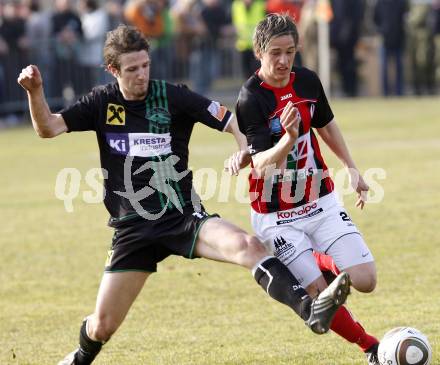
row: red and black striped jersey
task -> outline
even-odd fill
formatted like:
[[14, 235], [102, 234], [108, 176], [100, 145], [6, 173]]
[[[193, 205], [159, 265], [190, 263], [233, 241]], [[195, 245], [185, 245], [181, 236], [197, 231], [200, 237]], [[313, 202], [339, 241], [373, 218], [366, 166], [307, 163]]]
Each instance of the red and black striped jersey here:
[[290, 209], [308, 203], [333, 191], [334, 187], [332, 180], [328, 175], [328, 170], [320, 151], [317, 139], [312, 128], [319, 128], [323, 127], [333, 120], [333, 114], [318, 76], [313, 72], [305, 68], [293, 68], [290, 77], [290, 81], [285, 87], [277, 88], [268, 85], [258, 77], [257, 73], [250, 77], [241, 89], [236, 107], [236, 114], [241, 132], [246, 135], [251, 155], [270, 149], [275, 145], [285, 132], [280, 123], [280, 117], [286, 104], [290, 101], [298, 108], [301, 116], [298, 139], [282, 167], [266, 173], [264, 177], [258, 177], [251, 173], [249, 177], [250, 186], [249, 190], [252, 208], [258, 213], [266, 213]]

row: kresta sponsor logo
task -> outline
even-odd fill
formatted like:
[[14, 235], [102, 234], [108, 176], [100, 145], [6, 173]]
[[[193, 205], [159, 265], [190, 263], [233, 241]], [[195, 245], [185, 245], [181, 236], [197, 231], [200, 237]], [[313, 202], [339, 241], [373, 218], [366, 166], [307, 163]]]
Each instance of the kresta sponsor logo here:
[[313, 209], [317, 208], [317, 204], [316, 202], [311, 205], [306, 206], [301, 209], [302, 210], [297, 211], [293, 210], [277, 212], [277, 218], [280, 219], [287, 219], [291, 218], [295, 216], [300, 216], [308, 213]]
[[149, 145], [164, 144], [166, 143], [166, 139], [162, 137], [153, 137], [149, 138], [141, 138], [135, 139], [133, 140], [133, 144], [134, 146], [139, 145]]

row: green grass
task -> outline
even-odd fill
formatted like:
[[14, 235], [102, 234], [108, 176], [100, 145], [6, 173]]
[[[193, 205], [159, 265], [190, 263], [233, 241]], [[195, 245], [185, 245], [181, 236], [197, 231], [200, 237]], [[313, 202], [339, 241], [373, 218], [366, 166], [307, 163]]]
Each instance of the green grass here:
[[[57, 173], [64, 167], [78, 168], [83, 178], [80, 193], [90, 189], [84, 181], [85, 172], [99, 165], [96, 141], [92, 133], [65, 135], [52, 140], [38, 139], [31, 128], [0, 131], [1, 188], [0, 193], [0, 364], [54, 364], [75, 346], [82, 317], [93, 311], [95, 298], [112, 232], [106, 226], [107, 214], [102, 204], [87, 204], [79, 197], [73, 201], [74, 213], [67, 213], [62, 202], [55, 197], [54, 189]], [[344, 202], [376, 257], [378, 272], [378, 287], [372, 295], [353, 293], [349, 299], [349, 308], [368, 331], [380, 337], [389, 329], [402, 325], [413, 326], [427, 333], [434, 351], [433, 364], [440, 364], [440, 257], [438, 228], [440, 199], [440, 111], [438, 99], [345, 100], [333, 102], [335, 114], [360, 170], [377, 167], [386, 170], [386, 179], [378, 181], [386, 192], [382, 203], [369, 205], [362, 212], [354, 208], [354, 196], [346, 197]], [[365, 364], [364, 356], [356, 347], [333, 335], [314, 336], [290, 310], [267, 297], [246, 270], [235, 266], [202, 260], [188, 261], [174, 256], [159, 264], [158, 273], [151, 276], [120, 330], [105, 347], [95, 364], [202, 365], [294, 365], [342, 365]], [[190, 165], [195, 169], [214, 165], [220, 176], [224, 158], [235, 149], [231, 137], [198, 125], [193, 136]], [[209, 208], [250, 231], [248, 206], [231, 199], [229, 203], [218, 202], [218, 188], [213, 198], [204, 204]], [[339, 163], [324, 149], [329, 166], [339, 168]]]

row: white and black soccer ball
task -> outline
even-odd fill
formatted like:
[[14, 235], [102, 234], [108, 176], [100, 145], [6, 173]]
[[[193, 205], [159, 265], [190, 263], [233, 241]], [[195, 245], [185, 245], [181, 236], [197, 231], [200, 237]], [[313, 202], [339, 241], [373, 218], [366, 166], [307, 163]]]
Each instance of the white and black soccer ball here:
[[378, 358], [381, 365], [428, 365], [431, 363], [432, 355], [432, 349], [426, 336], [417, 329], [409, 327], [397, 327], [387, 332], [384, 336], [379, 345], [378, 352]]

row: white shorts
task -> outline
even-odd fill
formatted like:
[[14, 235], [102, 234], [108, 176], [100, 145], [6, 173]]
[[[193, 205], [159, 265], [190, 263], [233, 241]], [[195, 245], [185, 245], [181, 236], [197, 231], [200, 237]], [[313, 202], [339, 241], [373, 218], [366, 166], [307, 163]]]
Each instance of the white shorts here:
[[255, 234], [270, 252], [277, 257], [288, 267], [301, 283], [305, 287], [322, 275], [311, 254], [312, 249], [332, 256], [337, 266], [340, 270], [363, 263], [375, 261], [356, 226], [351, 220], [344, 208], [339, 203], [335, 193], [331, 193], [316, 201], [291, 210], [262, 214], [251, 211], [251, 221]]

